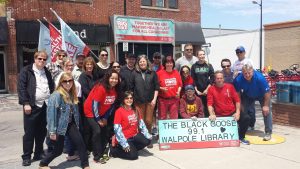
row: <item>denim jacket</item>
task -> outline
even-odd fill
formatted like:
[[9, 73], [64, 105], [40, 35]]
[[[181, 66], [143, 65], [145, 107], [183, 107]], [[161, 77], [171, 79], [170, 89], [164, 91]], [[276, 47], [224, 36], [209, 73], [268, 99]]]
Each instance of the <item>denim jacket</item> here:
[[47, 111], [47, 127], [49, 134], [52, 134], [65, 135], [68, 127], [69, 121], [69, 116], [71, 107], [73, 106], [73, 111], [75, 122], [78, 128], [79, 128], [79, 116], [78, 105], [76, 104], [66, 104], [63, 99], [61, 95], [56, 90], [50, 97], [48, 102]]

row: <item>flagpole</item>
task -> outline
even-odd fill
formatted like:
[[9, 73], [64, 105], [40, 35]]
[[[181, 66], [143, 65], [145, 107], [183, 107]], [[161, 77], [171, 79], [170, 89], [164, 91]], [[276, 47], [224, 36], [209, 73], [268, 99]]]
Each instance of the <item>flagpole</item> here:
[[[94, 59], [95, 61], [99, 61], [99, 57], [98, 59], [97, 54], [96, 56], [90, 48], [90, 53]], [[60, 19], [60, 18], [56, 12], [56, 11], [51, 8], [50, 9], [56, 17]], [[49, 23], [48, 20], [47, 22]], [[44, 19], [45, 19], [45, 18], [44, 17]], [[50, 24], [51, 24], [51, 23], [50, 22]], [[55, 28], [56, 28], [56, 27], [55, 26]]]
[[56, 30], [57, 31], [61, 34], [60, 30], [59, 30], [50, 22], [45, 18], [47, 17], [43, 17], [44, 20], [49, 24], [55, 28]]

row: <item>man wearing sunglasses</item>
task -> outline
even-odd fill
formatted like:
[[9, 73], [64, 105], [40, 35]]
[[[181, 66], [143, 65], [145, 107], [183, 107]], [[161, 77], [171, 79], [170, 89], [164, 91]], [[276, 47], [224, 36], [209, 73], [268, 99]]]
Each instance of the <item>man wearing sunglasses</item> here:
[[233, 71], [231, 69], [231, 61], [229, 59], [225, 58], [226, 59], [222, 59], [221, 63], [222, 71], [224, 78], [224, 82], [227, 83], [233, 83]]
[[175, 65], [175, 69], [179, 71], [180, 72], [181, 67], [185, 65], [187, 65], [190, 69], [192, 66], [192, 65], [198, 61], [198, 58], [197, 57], [192, 54], [194, 54], [193, 51], [193, 45], [190, 43], [189, 43], [184, 46], [184, 56], [183, 56], [176, 60]]
[[[23, 105], [24, 127], [23, 146], [22, 165], [27, 166], [31, 165], [31, 160], [35, 161], [41, 159], [44, 153], [43, 148], [43, 143], [47, 132], [46, 127], [46, 110], [47, 106], [46, 103], [51, 94], [54, 90], [54, 82], [52, 79], [51, 74], [45, 66], [47, 58], [47, 53], [43, 51], [39, 51], [34, 54], [34, 63], [24, 67], [21, 71], [19, 76], [18, 85], [18, 90], [19, 104]], [[34, 155], [32, 160], [31, 157], [33, 151], [33, 146], [34, 148]]]
[[238, 76], [237, 75], [241, 73], [242, 71], [242, 67], [247, 63], [251, 64], [252, 66], [253, 64], [253, 63], [251, 59], [245, 57], [246, 53], [245, 48], [242, 46], [238, 46], [235, 51], [236, 54], [238, 58], [239, 59], [235, 61], [232, 67], [233, 73], [234, 71], [234, 76], [233, 76], [234, 78]]

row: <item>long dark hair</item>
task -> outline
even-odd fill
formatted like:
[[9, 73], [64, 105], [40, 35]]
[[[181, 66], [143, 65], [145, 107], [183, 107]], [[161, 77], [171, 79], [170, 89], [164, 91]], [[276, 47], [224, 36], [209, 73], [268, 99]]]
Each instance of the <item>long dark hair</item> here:
[[103, 86], [107, 92], [108, 90], [109, 92], [110, 88], [109, 80], [113, 73], [117, 74], [118, 75], [118, 83], [115, 87], [115, 88], [117, 91], [118, 93], [120, 83], [120, 79], [119, 77], [120, 77], [119, 73], [115, 70], [111, 69], [109, 69], [105, 74], [103, 78], [100, 80], [100, 84], [103, 85]]
[[[133, 92], [129, 90], [124, 92], [123, 92], [120, 98], [121, 98], [121, 106], [124, 107], [124, 102], [127, 97], [131, 95], [133, 98]], [[135, 110], [134, 101], [133, 99], [133, 104], [131, 106], [133, 110]]]

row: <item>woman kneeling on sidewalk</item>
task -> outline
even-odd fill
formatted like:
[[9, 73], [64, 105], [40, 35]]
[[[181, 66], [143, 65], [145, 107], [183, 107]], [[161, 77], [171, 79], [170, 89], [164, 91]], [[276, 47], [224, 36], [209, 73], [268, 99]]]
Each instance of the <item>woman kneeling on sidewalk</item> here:
[[134, 160], [138, 159], [138, 151], [144, 148], [151, 143], [152, 137], [148, 132], [148, 131], [143, 120], [138, 112], [135, 111], [133, 104], [133, 92], [127, 91], [124, 94], [121, 107], [117, 109], [115, 113], [114, 124], [114, 130], [118, 144], [110, 148], [110, 152], [113, 157], [117, 157], [130, 160]]
[[48, 164], [55, 158], [62, 154], [63, 151], [65, 135], [68, 135], [71, 140], [76, 146], [79, 153], [82, 168], [89, 169], [89, 165], [88, 158], [85, 145], [82, 137], [79, 131], [79, 122], [78, 101], [74, 80], [71, 74], [67, 73], [63, 73], [60, 79], [57, 87], [55, 92], [50, 96], [47, 109], [47, 126], [52, 144], [54, 147], [53, 151], [49, 153], [40, 161], [39, 168], [42, 169], [49, 169]]

